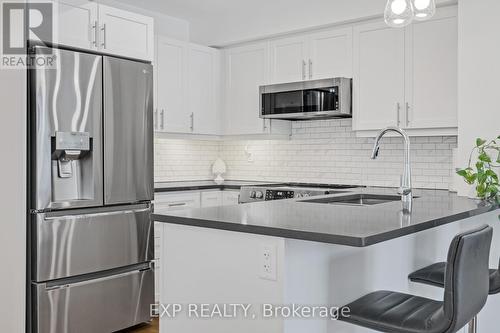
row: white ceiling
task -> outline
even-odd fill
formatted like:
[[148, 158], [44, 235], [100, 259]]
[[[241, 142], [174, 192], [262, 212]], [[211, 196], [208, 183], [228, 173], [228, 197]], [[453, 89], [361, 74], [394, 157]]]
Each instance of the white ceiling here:
[[[325, 25], [382, 14], [387, 0], [118, 0], [119, 2], [183, 19], [189, 21], [191, 28], [191, 40], [206, 45], [220, 45], [269, 36], [290, 31]], [[437, 2], [449, 2], [449, 0], [437, 0]]]

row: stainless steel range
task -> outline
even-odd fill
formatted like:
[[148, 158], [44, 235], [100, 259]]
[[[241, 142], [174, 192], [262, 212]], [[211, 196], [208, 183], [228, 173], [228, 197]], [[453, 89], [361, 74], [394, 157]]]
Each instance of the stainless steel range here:
[[342, 193], [346, 193], [350, 189], [360, 187], [353, 185], [321, 185], [299, 184], [292, 185], [279, 185], [257, 186], [245, 186], [240, 189], [239, 203], [245, 203], [266, 201], [299, 198], [303, 198], [315, 196]]

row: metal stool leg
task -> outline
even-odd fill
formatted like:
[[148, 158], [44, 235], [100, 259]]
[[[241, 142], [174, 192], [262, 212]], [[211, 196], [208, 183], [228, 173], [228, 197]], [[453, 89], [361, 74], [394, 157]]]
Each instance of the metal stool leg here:
[[469, 322], [468, 327], [468, 333], [477, 333], [477, 316], [476, 316]]

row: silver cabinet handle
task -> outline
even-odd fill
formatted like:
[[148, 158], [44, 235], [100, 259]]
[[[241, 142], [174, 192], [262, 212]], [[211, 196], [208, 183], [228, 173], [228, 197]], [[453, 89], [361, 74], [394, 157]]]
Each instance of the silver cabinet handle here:
[[304, 60], [302, 60], [302, 79], [305, 80], [306, 78], [306, 61]]
[[263, 120], [263, 132], [266, 132], [267, 128], [266, 120], [264, 118]]
[[311, 59], [309, 59], [309, 79], [312, 79], [313, 74], [313, 70], [312, 68], [313, 64]]
[[104, 23], [101, 29], [101, 30], [103, 33], [103, 39], [101, 45], [105, 50], [106, 48], [106, 23]]
[[191, 123], [190, 128], [192, 132], [194, 129], [194, 115], [193, 111], [190, 115], [191, 120], [190, 118]]
[[400, 111], [401, 107], [399, 102], [396, 103], [397, 119], [397, 126], [400, 126]]
[[98, 32], [98, 22], [96, 21], [94, 21], [94, 24], [92, 26], [93, 34], [93, 38], [92, 42], [93, 46], [97, 48]]
[[174, 207], [185, 206], [188, 204], [184, 202], [182, 203], [173, 203], [167, 205], [170, 207]]
[[408, 102], [406, 102], [406, 126], [408, 127], [410, 123], [410, 115], [409, 117], [410, 106]]
[[162, 131], [164, 128], [165, 113], [164, 109], [161, 109], [160, 116], [161, 118], [160, 127]]

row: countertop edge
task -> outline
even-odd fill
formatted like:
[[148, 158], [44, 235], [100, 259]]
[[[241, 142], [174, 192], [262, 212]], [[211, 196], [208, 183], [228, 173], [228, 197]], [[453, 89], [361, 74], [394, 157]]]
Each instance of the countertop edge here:
[[198, 227], [262, 235], [325, 243], [355, 247], [365, 247], [386, 241], [416, 233], [454, 222], [493, 211], [499, 208], [497, 205], [491, 205], [456, 214], [435, 219], [409, 226], [404, 228], [393, 230], [378, 234], [364, 237], [349, 236], [341, 235], [318, 233], [306, 231], [251, 225], [228, 222], [177, 216], [172, 216], [161, 214], [153, 214], [152, 219], [156, 222]]

